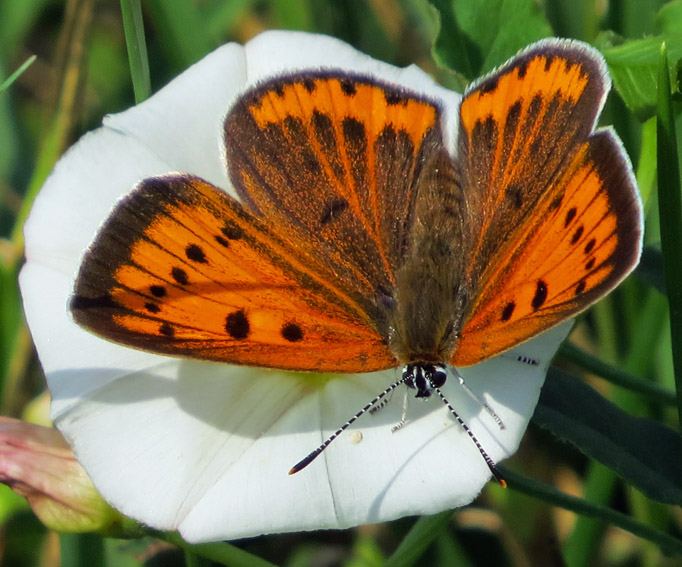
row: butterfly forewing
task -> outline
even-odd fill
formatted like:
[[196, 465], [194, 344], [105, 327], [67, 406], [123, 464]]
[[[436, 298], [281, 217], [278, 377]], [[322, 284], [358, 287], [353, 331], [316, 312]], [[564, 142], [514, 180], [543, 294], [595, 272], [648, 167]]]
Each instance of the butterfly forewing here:
[[492, 255], [513, 238], [514, 229], [532, 218], [537, 203], [547, 192], [570, 161], [577, 148], [591, 132], [607, 91], [603, 69], [590, 53], [577, 48], [568, 48], [566, 44], [548, 43], [515, 58], [495, 73], [483, 79], [465, 94], [460, 110], [461, 123], [457, 161], [463, 173], [466, 197], [469, 204], [467, 224], [471, 242], [469, 273], [478, 274], [487, 266]]
[[260, 222], [222, 191], [195, 177], [171, 176], [146, 180], [117, 206], [83, 260], [70, 306], [77, 322], [96, 333], [120, 343], [164, 354], [285, 369], [352, 372], [376, 370], [397, 364], [366, 313], [345, 293], [329, 284]]
[[601, 60], [587, 50], [568, 43], [549, 42], [520, 56], [466, 95], [461, 107], [462, 126], [458, 167], [464, 172], [464, 190], [467, 197], [467, 253], [471, 255], [465, 279], [474, 291], [451, 363], [459, 365], [473, 364], [512, 347], [579, 312], [614, 287], [636, 264], [640, 251], [642, 227], [641, 207], [628, 159], [616, 138], [610, 131], [591, 132], [608, 88]]
[[439, 112], [434, 104], [408, 94], [397, 86], [382, 85], [373, 80], [346, 74], [317, 73], [301, 75], [269, 82], [245, 95], [228, 115], [225, 128], [225, 137], [230, 174], [243, 202], [256, 214], [266, 217], [274, 230], [298, 249], [311, 252], [309, 261], [323, 265], [333, 264], [335, 273], [330, 277], [358, 299], [374, 317], [381, 317], [374, 307], [378, 295], [387, 295], [395, 284], [395, 272], [402, 262], [408, 244], [417, 184], [426, 155], [440, 148]]

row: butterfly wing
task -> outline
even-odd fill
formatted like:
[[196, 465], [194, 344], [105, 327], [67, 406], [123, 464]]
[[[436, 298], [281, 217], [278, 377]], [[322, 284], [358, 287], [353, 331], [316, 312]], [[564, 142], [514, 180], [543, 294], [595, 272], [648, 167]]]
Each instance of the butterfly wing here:
[[457, 164], [466, 198], [464, 248], [469, 259], [462, 281], [472, 294], [451, 362], [456, 365], [471, 365], [516, 345], [580, 312], [615, 286], [636, 265], [641, 246], [642, 210], [630, 164], [616, 136], [609, 130], [592, 131], [610, 86], [602, 59], [597, 54], [570, 42], [550, 41], [529, 50], [467, 91], [460, 108], [461, 124]]
[[226, 147], [231, 178], [243, 202], [255, 215], [267, 218], [282, 239], [305, 251], [308, 261], [324, 270], [333, 265], [329, 279], [354, 297], [388, 334], [385, 312], [393, 299], [391, 292], [395, 285], [395, 272], [402, 262], [407, 249], [417, 188], [429, 156], [442, 150], [438, 108], [431, 102], [420, 99], [397, 86], [378, 83], [371, 79], [340, 73], [311, 73], [267, 83], [245, 95], [227, 117], [225, 128]]
[[366, 313], [354, 300], [327, 282], [259, 219], [244, 210], [239, 203], [220, 190], [197, 178], [177, 175], [145, 180], [128, 196], [119, 203], [83, 259], [70, 306], [76, 322], [105, 338], [130, 346], [163, 354], [284, 369], [347, 372], [371, 371], [393, 366], [397, 363]]
[[345, 74], [315, 74], [273, 80], [242, 95], [225, 120], [225, 146], [230, 174], [241, 199], [241, 203], [200, 179], [179, 175], [147, 180], [117, 206], [85, 257], [77, 280], [71, 307], [77, 322], [102, 336], [127, 345], [166, 354], [285, 369], [336, 372], [365, 372], [395, 366], [397, 362], [388, 345], [388, 313], [392, 308], [394, 273], [407, 246], [412, 204], [429, 155], [443, 151], [436, 105], [407, 94], [404, 90]]

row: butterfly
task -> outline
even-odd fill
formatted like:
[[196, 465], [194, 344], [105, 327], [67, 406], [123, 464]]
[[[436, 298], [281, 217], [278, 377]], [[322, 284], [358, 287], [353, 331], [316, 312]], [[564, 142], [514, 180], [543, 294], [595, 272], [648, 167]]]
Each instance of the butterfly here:
[[[578, 314], [615, 287], [637, 265], [642, 241], [642, 210], [629, 160], [613, 130], [594, 128], [610, 86], [604, 62], [596, 51], [574, 41], [549, 40], [537, 43], [468, 88], [461, 99], [458, 132], [446, 132], [440, 103], [405, 88], [338, 68], [299, 72], [266, 80], [243, 93], [227, 114], [223, 127], [226, 164], [238, 199], [201, 178], [180, 173], [144, 179], [116, 205], [83, 258], [69, 306], [76, 322], [96, 334], [123, 345], [167, 355], [295, 371], [361, 373], [402, 366], [402, 376], [291, 471], [306, 467], [342, 430], [401, 384], [414, 388], [419, 399], [438, 394], [476, 444], [495, 477], [502, 480], [494, 464], [440, 392], [451, 368], [472, 365], [504, 352]], [[448, 150], [446, 138], [456, 135], [455, 155]]]

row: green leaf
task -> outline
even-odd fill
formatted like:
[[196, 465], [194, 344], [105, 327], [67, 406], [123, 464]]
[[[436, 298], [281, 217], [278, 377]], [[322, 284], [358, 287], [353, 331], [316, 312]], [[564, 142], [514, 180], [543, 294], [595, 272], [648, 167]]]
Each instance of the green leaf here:
[[538, 2], [527, 0], [503, 0], [499, 8], [498, 23], [499, 27], [493, 43], [488, 51], [483, 65], [482, 72], [487, 72], [511, 57], [520, 49], [538, 40], [552, 35], [552, 31]]
[[531, 0], [429, 0], [440, 14], [441, 28], [433, 49], [434, 57], [438, 63], [462, 74], [470, 80], [493, 69], [511, 57], [522, 48], [535, 41], [552, 35], [552, 31], [538, 2]]
[[[562, 492], [550, 485], [530, 479], [504, 467], [500, 467], [508, 483], [509, 489], [514, 490], [564, 509], [572, 511], [584, 517], [597, 519], [604, 524], [611, 524], [657, 544], [666, 553], [682, 555], [682, 541], [676, 537], [638, 521], [625, 514], [604, 506]], [[566, 564], [584, 566], [585, 562], [577, 563], [567, 560]]]
[[429, 0], [429, 3], [438, 11], [440, 22], [440, 28], [432, 49], [432, 55], [439, 66], [459, 73], [469, 80], [474, 79], [474, 72], [466, 44], [466, 40], [462, 34], [454, 10], [453, 0]]
[[662, 43], [666, 43], [669, 61], [668, 68], [671, 78], [676, 78], [678, 61], [682, 58], [682, 1], [676, 0], [665, 4], [656, 15], [656, 22], [662, 33], [658, 35], [642, 39], [623, 41], [612, 34], [602, 34], [599, 39], [600, 47], [607, 62], [614, 86], [628, 107], [643, 121], [655, 115], [657, 104], [659, 56]]
[[671, 61], [676, 61], [682, 57], [682, 35], [664, 37], [658, 36], [628, 41], [620, 45], [601, 49], [606, 60], [614, 86], [626, 104], [642, 122], [655, 115], [657, 101], [658, 65], [660, 46], [665, 38]]
[[430, 516], [423, 516], [419, 518], [410, 531], [404, 538], [392, 556], [385, 562], [384, 567], [409, 567], [416, 564], [421, 556], [434, 541], [445, 529], [447, 525], [451, 520], [453, 511], [445, 511], [438, 514]]
[[682, 0], [674, 0], [666, 4], [661, 8], [656, 16], [656, 23], [659, 27], [664, 35], [678, 35], [682, 33]]
[[616, 472], [626, 481], [654, 500], [678, 505], [682, 504], [682, 438], [674, 431], [652, 420], [631, 416], [604, 398], [592, 388], [576, 377], [552, 367], [541, 393], [540, 400], [533, 417], [534, 422]]

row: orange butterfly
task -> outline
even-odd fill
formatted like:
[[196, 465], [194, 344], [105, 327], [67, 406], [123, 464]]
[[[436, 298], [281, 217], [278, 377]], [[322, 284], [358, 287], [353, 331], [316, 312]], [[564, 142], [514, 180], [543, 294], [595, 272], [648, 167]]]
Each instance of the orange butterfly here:
[[[618, 284], [637, 264], [641, 248], [642, 210], [628, 159], [612, 130], [593, 130], [610, 84], [600, 56], [570, 41], [549, 41], [530, 48], [468, 89], [461, 103], [456, 156], [446, 150], [439, 104], [401, 87], [340, 70], [299, 73], [270, 80], [244, 93], [226, 116], [224, 137], [229, 174], [240, 201], [202, 179], [178, 173], [144, 180], [116, 206], [83, 259], [70, 306], [76, 321], [96, 334], [125, 345], [168, 355], [298, 371], [357, 373], [404, 366], [402, 378], [377, 397], [291, 472], [306, 466], [343, 429], [401, 383], [417, 389], [417, 398], [441, 393], [447, 366], [469, 366], [505, 351], [579, 313]], [[493, 474], [500, 478], [491, 460], [477, 443]]]

